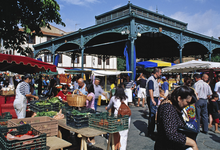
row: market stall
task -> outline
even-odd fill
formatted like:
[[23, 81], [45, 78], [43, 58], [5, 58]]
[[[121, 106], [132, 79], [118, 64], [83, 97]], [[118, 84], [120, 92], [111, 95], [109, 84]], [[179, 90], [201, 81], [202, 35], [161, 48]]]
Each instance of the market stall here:
[[[56, 72], [56, 66], [40, 61], [27, 57], [12, 55], [4, 54], [0, 54], [0, 71], [8, 71], [20, 74], [29, 73], [47, 72], [51, 71], [52, 72]], [[14, 119], [16, 116], [13, 107], [13, 101], [15, 97], [15, 89], [14, 84], [9, 84], [9, 86], [5, 88], [2, 88], [1, 93], [5, 98], [5, 102], [0, 102], [2, 103], [0, 106], [1, 113], [6, 112], [4, 111], [8, 112], [8, 111], [12, 113]], [[10, 78], [8, 79], [13, 81], [12, 78]]]
[[173, 63], [163, 61], [157, 60], [147, 60], [149, 61], [138, 62], [137, 61], [136, 66], [140, 66], [146, 68], [161, 67], [168, 67], [176, 65]]

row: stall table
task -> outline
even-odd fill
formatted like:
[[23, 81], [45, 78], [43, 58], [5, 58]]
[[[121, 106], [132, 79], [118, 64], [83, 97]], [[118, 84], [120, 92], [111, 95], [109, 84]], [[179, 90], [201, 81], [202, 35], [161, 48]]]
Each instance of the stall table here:
[[72, 144], [68, 142], [57, 137], [47, 137], [47, 145], [46, 143], [47, 147], [47, 150], [53, 150], [60, 149], [71, 146]]
[[[88, 137], [93, 137], [98, 136], [103, 134], [107, 134], [107, 132], [106, 132], [92, 128], [88, 127], [79, 129], [73, 128], [69, 126], [66, 125], [66, 119], [60, 119], [62, 120], [58, 120], [58, 126], [59, 126], [70, 131], [72, 131], [76, 133], [78, 133], [78, 137], [81, 138], [82, 138], [81, 141], [81, 146], [80, 150], [87, 150], [87, 146], [86, 139]], [[107, 149], [109, 149], [110, 145], [110, 142], [112, 142], [112, 149], [114, 149], [114, 138], [112, 134], [110, 134], [109, 141], [108, 140], [108, 145]], [[62, 138], [62, 135], [60, 131], [58, 131], [58, 137]]]

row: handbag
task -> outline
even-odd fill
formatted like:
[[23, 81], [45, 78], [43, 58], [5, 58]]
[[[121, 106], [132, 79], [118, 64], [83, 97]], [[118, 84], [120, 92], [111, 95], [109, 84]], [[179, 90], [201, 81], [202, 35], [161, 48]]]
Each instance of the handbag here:
[[190, 128], [186, 125], [183, 127], [178, 127], [177, 130], [178, 132], [182, 133], [188, 137], [194, 140], [195, 142], [196, 140], [196, 139], [198, 132], [195, 128]]

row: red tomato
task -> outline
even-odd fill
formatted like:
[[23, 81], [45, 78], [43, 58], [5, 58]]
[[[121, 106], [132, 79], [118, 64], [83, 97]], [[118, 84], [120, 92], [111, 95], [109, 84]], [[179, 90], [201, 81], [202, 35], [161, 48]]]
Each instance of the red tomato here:
[[27, 134], [28, 135], [32, 135], [34, 133], [32, 131], [28, 131]]

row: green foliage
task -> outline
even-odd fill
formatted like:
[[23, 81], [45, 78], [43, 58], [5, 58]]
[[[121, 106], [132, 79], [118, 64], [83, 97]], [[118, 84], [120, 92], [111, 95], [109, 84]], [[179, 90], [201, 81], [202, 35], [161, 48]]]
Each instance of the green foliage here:
[[124, 71], [126, 71], [126, 62], [125, 57], [118, 57], [117, 60], [117, 70]]
[[[212, 54], [211, 59], [212, 62], [220, 62], [220, 54]], [[209, 57], [208, 56], [205, 60], [205, 61], [209, 61]]]
[[[29, 35], [33, 33], [38, 36], [42, 36], [41, 27], [46, 27], [50, 29], [50, 24], [48, 23], [53, 23], [59, 24], [63, 26], [65, 26], [64, 22], [62, 22], [61, 16], [58, 11], [61, 9], [56, 1], [57, 0], [4, 0], [2, 1], [1, 2], [0, 9], [1, 13], [0, 18], [0, 36], [4, 41], [4, 46], [6, 49], [9, 48], [16, 50], [21, 53], [28, 52], [20, 45], [24, 44], [27, 39], [27, 35]], [[23, 31], [19, 30], [19, 26], [23, 27]]]
[[215, 54], [217, 55], [213, 55], [211, 58], [211, 61], [214, 62], [220, 62], [220, 54]]

